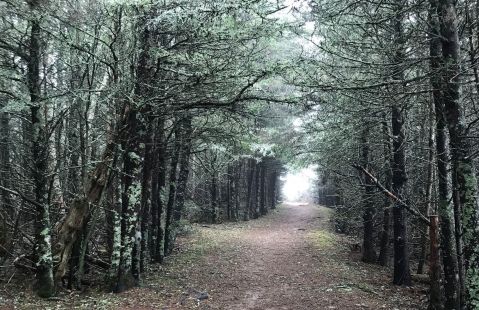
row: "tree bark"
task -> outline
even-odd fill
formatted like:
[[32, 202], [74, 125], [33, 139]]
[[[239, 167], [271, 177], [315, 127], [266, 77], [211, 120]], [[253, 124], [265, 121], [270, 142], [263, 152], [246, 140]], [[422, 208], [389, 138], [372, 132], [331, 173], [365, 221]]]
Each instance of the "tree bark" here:
[[260, 170], [259, 183], [260, 181], [259, 188], [259, 204], [260, 214], [262, 215], [266, 215], [267, 213], [266, 198], [266, 192], [265, 188], [266, 184], [266, 169], [267, 167], [265, 158], [263, 158], [259, 166]]
[[175, 126], [175, 137], [173, 149], [173, 153], [171, 155], [170, 167], [169, 180], [169, 187], [168, 200], [166, 208], [165, 228], [164, 233], [164, 257], [170, 254], [172, 249], [171, 246], [171, 228], [172, 223], [177, 184], [177, 169], [181, 148], [182, 139], [181, 134], [181, 125], [179, 120]]
[[444, 112], [449, 132], [449, 139], [453, 169], [452, 177], [453, 182], [456, 222], [456, 239], [462, 237], [463, 245], [463, 252], [459, 247], [457, 251], [459, 255], [459, 267], [464, 260], [465, 271], [464, 278], [465, 287], [464, 298], [461, 291], [461, 303], [468, 309], [475, 309], [479, 307], [479, 212], [477, 197], [477, 182], [473, 160], [470, 156], [472, 146], [466, 136], [468, 131], [465, 126], [464, 109], [460, 101], [460, 46], [457, 22], [456, 1], [450, 0], [439, 0], [439, 18], [442, 52], [442, 81]]
[[[404, 189], [407, 179], [406, 173], [405, 152], [405, 142], [406, 144], [404, 121], [404, 104], [395, 102], [392, 107], [392, 113], [391, 117], [393, 140], [393, 155], [391, 167], [392, 169], [392, 190], [399, 199], [403, 199]], [[393, 283], [397, 285], [411, 285], [411, 281], [407, 235], [407, 221], [406, 214], [403, 209], [396, 203], [393, 209], [394, 254], [394, 272]], [[403, 66], [404, 60], [404, 50], [403, 52], [404, 38], [403, 29], [405, 0], [396, 0], [395, 6], [394, 35], [394, 44], [396, 48], [394, 59], [397, 66], [393, 75], [394, 80], [404, 80]]]
[[171, 234], [170, 243], [170, 247], [173, 247], [179, 227], [180, 221], [183, 216], [187, 191], [187, 186], [189, 175], [189, 163], [191, 151], [192, 135], [192, 117], [189, 113], [181, 120], [182, 130], [182, 143], [179, 164], [179, 169], [175, 203], [173, 213], [173, 222], [170, 230]]
[[31, 103], [30, 111], [31, 117], [31, 147], [33, 159], [33, 173], [34, 191], [36, 204], [35, 209], [35, 247], [34, 251], [36, 259], [36, 283], [35, 285], [38, 296], [46, 298], [53, 296], [54, 292], [53, 266], [51, 242], [51, 229], [50, 218], [47, 194], [47, 182], [49, 149], [46, 128], [46, 122], [42, 107], [40, 100], [41, 88], [40, 65], [42, 60], [41, 41], [41, 22], [39, 17], [41, 8], [39, 0], [34, 0], [29, 3], [32, 16], [31, 24], [29, 47], [29, 55], [27, 71], [28, 86]]
[[[0, 191], [0, 201], [1, 207], [0, 215], [1, 221], [0, 226], [0, 244], [3, 248], [0, 248], [0, 264], [3, 264], [4, 260], [8, 257], [7, 253], [12, 253], [16, 242], [15, 237], [16, 233], [10, 234], [7, 224], [7, 217], [19, 219], [20, 208], [15, 208], [11, 195], [11, 194], [6, 191]], [[10, 144], [10, 134], [9, 115], [4, 112], [0, 112], [0, 184], [5, 188], [11, 188]], [[16, 220], [14, 230], [18, 230], [18, 221]], [[0, 109], [4, 107], [0, 104]]]
[[[382, 266], [388, 266], [390, 258], [390, 237], [391, 215], [390, 213], [391, 203], [388, 197], [385, 197], [384, 202], [383, 219], [381, 235], [380, 240], [380, 250], [378, 258], [378, 263]], [[391, 187], [392, 176], [391, 165], [391, 147], [390, 130], [388, 124], [386, 120], [386, 114], [384, 114], [383, 117], [382, 127], [384, 143], [385, 175], [385, 187], [390, 189]]]
[[164, 253], [163, 246], [164, 231], [162, 225], [162, 220], [164, 205], [164, 199], [166, 180], [166, 149], [165, 144], [166, 144], [164, 128], [164, 122], [163, 117], [159, 119], [156, 134], [156, 155], [157, 153], [156, 161], [157, 161], [152, 180], [152, 235], [154, 235], [153, 250], [152, 249], [153, 256], [153, 260], [158, 263], [162, 262]]
[[[364, 202], [363, 220], [363, 246], [362, 261], [369, 263], [375, 263], [377, 258], [374, 243], [374, 218], [375, 210], [373, 202], [371, 200], [373, 196], [373, 185], [370, 178], [364, 174], [363, 179], [364, 183], [363, 204]], [[361, 135], [362, 165], [368, 169], [369, 169], [369, 146], [368, 142], [369, 128], [368, 129], [369, 124], [365, 124]]]
[[276, 170], [275, 169], [272, 173], [271, 178], [271, 183], [270, 202], [270, 207], [273, 211], [276, 207], [277, 197], [277, 182], [278, 174]]
[[251, 214], [253, 200], [252, 195], [253, 197], [253, 192], [254, 170], [254, 159], [250, 158], [248, 158], [245, 163], [246, 167], [247, 167], [246, 171], [247, 175], [247, 189], [246, 204], [244, 212], [243, 220], [247, 222], [250, 218], [252, 213]]
[[213, 166], [213, 169], [211, 173], [210, 196], [211, 205], [212, 219], [212, 223], [218, 223], [219, 218], [218, 209], [218, 179], [217, 172]]
[[[0, 112], [0, 183], [3, 187], [7, 188], [11, 188], [10, 180], [11, 178], [10, 173], [11, 169], [10, 162], [10, 123], [9, 125], [10, 119], [8, 113], [4, 112]], [[3, 204], [5, 210], [12, 210], [14, 206], [12, 204], [11, 194], [4, 191], [1, 194]]]
[[120, 217], [121, 221], [121, 241], [120, 260], [115, 288], [114, 292], [121, 292], [130, 288], [139, 282], [139, 269], [137, 257], [138, 253], [133, 253], [133, 249], [136, 242], [138, 242], [138, 215], [140, 211], [141, 193], [141, 183], [140, 179], [141, 171], [141, 160], [138, 142], [138, 118], [138, 112], [132, 107], [127, 121], [127, 125], [132, 134], [127, 140], [122, 143], [122, 149], [124, 150], [123, 161], [123, 173], [122, 181], [123, 187], [121, 193], [122, 198], [121, 213]]
[[259, 218], [260, 212], [259, 208], [259, 204], [258, 197], [259, 199], [260, 181], [260, 163], [255, 160], [254, 163], [254, 181], [252, 199], [252, 215], [253, 219], [255, 219]]
[[150, 237], [148, 232], [151, 210], [151, 183], [154, 159], [153, 148], [153, 118], [148, 116], [148, 122], [145, 129], [145, 134], [142, 140], [145, 146], [143, 166], [142, 167], [141, 196], [141, 220], [140, 227], [141, 231], [140, 254], [140, 271], [141, 273], [145, 272], [147, 261], [147, 245]]
[[430, 81], [433, 90], [432, 95], [433, 104], [434, 104], [436, 131], [436, 146], [438, 185], [438, 209], [440, 225], [440, 231], [441, 253], [444, 271], [445, 309], [460, 309], [460, 287], [458, 282], [459, 274], [456, 247], [455, 248], [454, 224], [452, 216], [453, 212], [453, 208], [451, 204], [450, 180], [449, 165], [449, 153], [447, 142], [446, 121], [444, 115], [444, 105], [442, 100], [440, 72], [441, 60], [441, 46], [440, 31], [438, 22], [438, 4], [437, 0], [430, 0], [430, 23], [431, 27], [430, 44], [430, 69], [432, 73]]
[[[409, 264], [409, 254], [407, 246], [407, 221], [406, 214], [403, 209], [396, 202], [393, 211], [394, 252], [394, 274], [393, 283], [397, 285], [411, 285], [411, 278]], [[392, 114], [393, 132], [394, 139], [393, 146], [392, 181], [392, 191], [402, 200], [405, 182], [407, 181], [405, 169], [405, 148], [404, 150], [405, 137], [403, 125], [404, 125], [404, 119], [399, 107], [394, 106]]]
[[[434, 131], [434, 110], [432, 102], [429, 106], [428, 142], [428, 146], [427, 179], [425, 186], [425, 194], [424, 196], [425, 200], [423, 209], [423, 213], [430, 215], [432, 214], [432, 197], [434, 181], [434, 138], [435, 134]], [[422, 230], [421, 242], [421, 250], [419, 259], [418, 263], [417, 274], [423, 274], [424, 270], [424, 266], [426, 259], [427, 254], [428, 234], [428, 227], [424, 226], [421, 230]]]
[[226, 209], [227, 221], [231, 221], [234, 216], [233, 211], [232, 204], [233, 184], [233, 167], [231, 163], [229, 163], [227, 167], [226, 186], [226, 198], [225, 196], [226, 204]]
[[[430, 216], [430, 221], [431, 225], [429, 226], [430, 246], [430, 259], [429, 270], [430, 278], [431, 282], [429, 294], [430, 298], [428, 310], [442, 310], [443, 308], [442, 304], [441, 279], [441, 275], [439, 253], [439, 234], [438, 230], [439, 230], [438, 216]], [[448, 309], [454, 309], [452, 308], [445, 308]]]
[[234, 181], [234, 206], [235, 204], [234, 217], [237, 222], [239, 219], [239, 213], [241, 205], [240, 201], [241, 189], [241, 185], [240, 187], [241, 182], [242, 170], [241, 172], [242, 162], [240, 161], [235, 164], [234, 172], [235, 170]]

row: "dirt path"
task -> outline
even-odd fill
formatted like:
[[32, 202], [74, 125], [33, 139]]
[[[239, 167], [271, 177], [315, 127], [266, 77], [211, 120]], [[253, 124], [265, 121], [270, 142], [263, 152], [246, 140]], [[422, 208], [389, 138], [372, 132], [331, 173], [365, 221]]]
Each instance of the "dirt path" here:
[[309, 205], [298, 205], [288, 204], [257, 220], [208, 226], [194, 225], [192, 233], [178, 240], [179, 247], [163, 266], [153, 265], [142, 287], [133, 289], [121, 294], [111, 294], [93, 290], [81, 295], [66, 292], [55, 301], [42, 301], [28, 295], [16, 294], [12, 309], [44, 309], [222, 309], [241, 310], [245, 309], [272, 310], [288, 309], [292, 310], [341, 309], [424, 309], [426, 293], [424, 287], [417, 285], [412, 288], [400, 288], [389, 284], [391, 271], [386, 268], [360, 263], [357, 253], [351, 253], [345, 238], [331, 232], [330, 209]]
[[[282, 206], [280, 210], [263, 218], [245, 223], [217, 225], [206, 228], [202, 227], [200, 233], [207, 245], [203, 253], [203, 258], [185, 268], [179, 282], [183, 289], [183, 298], [178, 302], [169, 304], [168, 309], [189, 309], [193, 308], [208, 309], [353, 309], [421, 309], [421, 298], [425, 293], [421, 287], [411, 288], [398, 288], [390, 285], [390, 273], [386, 269], [361, 263], [351, 253], [343, 238], [331, 233], [329, 217], [330, 209], [309, 205], [289, 205]], [[198, 292], [207, 292], [209, 297], [206, 301], [197, 301]]]
[[[317, 256], [312, 255], [307, 240], [307, 234], [319, 215], [319, 209], [305, 206], [296, 206], [288, 205], [283, 208], [282, 212], [272, 215], [268, 218], [259, 220], [233, 240], [229, 250], [238, 249], [238, 257], [221, 266], [228, 268], [234, 266], [232, 276], [223, 278], [211, 289], [222, 288], [230, 293], [218, 295], [210, 305], [213, 308], [217, 307], [223, 309], [311, 309], [311, 306], [318, 305], [317, 301], [313, 294], [319, 280], [315, 275], [319, 266]], [[215, 269], [218, 264], [218, 257], [209, 257], [207, 268]]]

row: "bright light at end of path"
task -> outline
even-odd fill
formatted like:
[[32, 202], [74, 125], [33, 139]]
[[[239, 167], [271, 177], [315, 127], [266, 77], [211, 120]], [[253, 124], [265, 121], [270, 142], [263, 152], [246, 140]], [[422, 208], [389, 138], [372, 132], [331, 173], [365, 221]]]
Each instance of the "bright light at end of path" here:
[[316, 167], [312, 166], [313, 167], [304, 168], [298, 171], [289, 171], [282, 179], [284, 182], [283, 189], [282, 189], [285, 200], [289, 202], [309, 202], [313, 201], [313, 187], [317, 177], [316, 171]]

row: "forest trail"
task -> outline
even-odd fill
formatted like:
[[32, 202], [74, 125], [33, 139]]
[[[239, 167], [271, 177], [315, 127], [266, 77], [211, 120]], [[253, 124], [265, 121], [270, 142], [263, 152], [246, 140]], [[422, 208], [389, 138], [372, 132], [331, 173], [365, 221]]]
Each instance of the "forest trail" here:
[[[378, 266], [362, 264], [358, 259], [358, 255], [352, 254], [344, 237], [332, 233], [329, 217], [332, 211], [328, 208], [302, 204], [286, 204], [262, 218], [240, 223], [232, 223], [199, 227], [197, 232], [181, 241], [180, 253], [167, 265], [168, 274], [148, 279], [147, 287], [158, 293], [157, 283], [163, 283], [161, 292], [169, 300], [163, 300], [168, 306], [161, 305], [161, 309], [282, 309], [421, 309], [420, 295], [424, 296], [424, 288], [417, 286], [413, 288], [400, 288], [390, 285], [389, 271]], [[147, 308], [155, 303], [155, 296], [147, 293], [148, 288], [142, 288], [143, 301], [128, 299], [128, 306], [132, 309], [137, 309], [142, 306]], [[178, 288], [175, 292], [167, 287], [165, 277], [174, 282]], [[209, 299], [197, 300], [205, 291]], [[135, 292], [126, 292], [131, 296]]]
[[[254, 309], [260, 310], [373, 309], [425, 309], [426, 288], [418, 284], [411, 288], [401, 288], [390, 284], [390, 270], [376, 265], [370, 265], [360, 262], [358, 253], [352, 253], [348, 245], [352, 240], [332, 232], [330, 217], [333, 211], [327, 208], [304, 204], [284, 204], [264, 217], [246, 222], [228, 223], [213, 225], [193, 225], [190, 232], [180, 238], [174, 254], [162, 265], [150, 265], [150, 270], [141, 287], [135, 288], [120, 294], [113, 294], [92, 288], [85, 293], [65, 292], [53, 300], [39, 300], [31, 294], [17, 293], [17, 308], [24, 309], [158, 309], [164, 310], [185, 309], [226, 309], [231, 310]], [[4, 309], [15, 309], [11, 306]]]

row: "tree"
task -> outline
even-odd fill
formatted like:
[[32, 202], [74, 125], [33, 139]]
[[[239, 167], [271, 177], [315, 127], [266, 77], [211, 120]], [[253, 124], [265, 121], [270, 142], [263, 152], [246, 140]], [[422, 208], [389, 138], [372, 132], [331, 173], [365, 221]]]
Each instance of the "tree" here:
[[438, 6], [442, 51], [442, 61], [443, 67], [441, 71], [443, 84], [442, 101], [444, 105], [444, 113], [450, 137], [451, 158], [453, 169], [453, 181], [455, 209], [455, 214], [461, 214], [460, 222], [456, 222], [456, 227], [459, 227], [464, 244], [465, 282], [466, 293], [465, 300], [466, 308], [473, 309], [479, 305], [479, 284], [477, 280], [479, 273], [479, 267], [476, 257], [479, 252], [478, 237], [478, 228], [477, 183], [473, 161], [470, 157], [471, 147], [465, 137], [467, 133], [464, 123], [464, 113], [459, 94], [460, 64], [459, 55], [459, 39], [457, 26], [456, 5], [454, 1], [439, 1]]
[[36, 273], [36, 289], [39, 296], [44, 297], [51, 297], [54, 293], [53, 270], [53, 265], [51, 243], [51, 227], [46, 184], [47, 186], [48, 162], [49, 152], [48, 139], [46, 133], [46, 123], [44, 113], [44, 107], [41, 101], [41, 81], [40, 70], [42, 63], [41, 37], [42, 33], [41, 18], [37, 16], [42, 9], [41, 2], [36, 0], [29, 2], [30, 12], [32, 16], [30, 23], [30, 36], [28, 49], [28, 53], [27, 79], [31, 105], [30, 109], [31, 119], [31, 149], [34, 162], [33, 169], [33, 173], [35, 200], [35, 239]]
[[438, 15], [437, 13], [438, 5], [437, 1], [431, 0], [430, 5], [431, 32], [430, 45], [430, 54], [431, 58], [430, 63], [431, 71], [434, 75], [431, 78], [431, 84], [433, 91], [433, 98], [436, 120], [436, 142], [437, 164], [438, 186], [438, 204], [440, 219], [442, 256], [444, 268], [445, 280], [445, 291], [446, 301], [445, 306], [449, 309], [457, 309], [460, 307], [459, 290], [459, 284], [457, 280], [458, 270], [458, 265], [454, 240], [455, 239], [453, 231], [454, 224], [452, 216], [453, 212], [451, 204], [450, 181], [449, 166], [448, 168], [449, 149], [447, 143], [446, 123], [444, 117], [444, 106], [442, 101], [441, 86], [440, 79], [438, 75], [441, 63], [440, 58], [441, 45], [439, 33]]
[[[363, 243], [363, 254], [362, 261], [370, 263], [375, 263], [377, 259], [376, 251], [374, 245], [374, 216], [375, 210], [372, 199], [373, 193], [373, 185], [369, 177], [364, 176], [364, 195], [363, 199], [364, 203], [363, 224], [364, 228]], [[369, 168], [369, 146], [368, 141], [369, 129], [366, 124], [361, 135], [362, 161], [363, 167]]]

